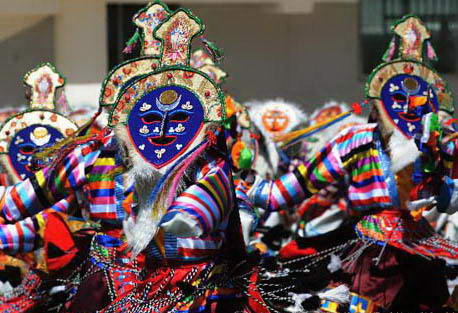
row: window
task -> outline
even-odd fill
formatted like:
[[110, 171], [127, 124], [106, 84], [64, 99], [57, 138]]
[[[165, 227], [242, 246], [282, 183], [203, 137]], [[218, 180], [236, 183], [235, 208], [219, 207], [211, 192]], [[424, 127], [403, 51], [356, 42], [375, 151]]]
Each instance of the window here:
[[440, 73], [452, 73], [456, 72], [457, 52], [458, 8], [458, 0], [361, 0], [360, 9], [360, 45], [362, 69], [364, 74], [370, 73], [381, 61], [382, 56], [385, 52], [392, 37], [392, 34], [390, 29], [392, 24], [406, 14], [414, 14], [420, 17], [431, 32], [432, 40], [432, 44], [440, 60], [434, 66]]
[[[145, 7], [144, 5], [140, 4], [137, 5], [133, 4], [109, 4], [107, 12], [108, 16], [108, 26], [107, 24], [108, 32], [108, 64], [110, 69], [126, 60], [139, 56], [139, 45], [129, 54], [122, 54], [125, 47], [125, 43], [134, 35], [136, 27], [132, 22], [133, 16], [141, 9]], [[179, 7], [178, 5], [168, 4], [169, 10], [175, 10]]]

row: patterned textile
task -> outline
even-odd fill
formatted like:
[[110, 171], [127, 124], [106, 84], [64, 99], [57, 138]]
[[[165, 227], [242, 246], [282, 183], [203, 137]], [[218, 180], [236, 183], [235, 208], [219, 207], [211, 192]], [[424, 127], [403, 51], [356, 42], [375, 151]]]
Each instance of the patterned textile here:
[[219, 159], [212, 162], [197, 173], [198, 180], [177, 197], [169, 208], [162, 220], [162, 223], [169, 221], [177, 214], [186, 214], [186, 217], [195, 220], [202, 233], [200, 237], [177, 237], [170, 233], [160, 231], [156, 239], [149, 245], [149, 254], [159, 259], [165, 258], [177, 260], [192, 261], [204, 260], [211, 256], [217, 255], [224, 241], [229, 218], [233, 205], [232, 182], [231, 184], [230, 164], [222, 159]]
[[43, 292], [37, 290], [42, 281], [38, 275], [32, 271], [29, 271], [23, 280], [23, 283], [21, 284], [21, 288], [15, 288], [11, 293], [1, 296], [0, 297], [0, 312], [5, 313], [15, 313], [32, 312], [36, 312], [40, 311], [40, 306], [43, 301]]
[[[245, 269], [238, 269], [225, 263], [206, 262], [192, 263], [171, 262], [165, 263], [148, 261], [143, 253], [134, 258], [122, 239], [122, 231], [112, 231], [109, 236], [105, 233], [98, 233], [92, 240], [89, 256], [83, 267], [84, 277], [71, 302], [64, 311], [68, 313], [87, 312], [141, 312], [227, 312], [242, 311], [246, 302], [246, 296], [237, 285], [244, 283]], [[264, 309], [246, 312], [268, 312]], [[266, 305], [260, 300], [258, 305]]]
[[[307, 195], [311, 195], [336, 182], [343, 182], [348, 183], [347, 194], [350, 208], [359, 213], [370, 212], [376, 209], [394, 213], [389, 219], [387, 214], [377, 214], [364, 217], [359, 223], [357, 230], [364, 238], [398, 247], [412, 253], [417, 253], [429, 256], [433, 255], [454, 258], [458, 258], [458, 246], [454, 243], [441, 238], [425, 225], [426, 221], [414, 222], [408, 212], [399, 208], [398, 192], [395, 178], [390, 169], [389, 160], [381, 147], [380, 136], [376, 128], [376, 124], [368, 124], [349, 128], [343, 131], [309, 162], [300, 166], [293, 172], [285, 175], [272, 183], [265, 181], [256, 187], [257, 189], [250, 193], [254, 196], [254, 203], [263, 203], [268, 204], [267, 208], [275, 210], [281, 209], [297, 204]], [[397, 182], [404, 187], [412, 183], [407, 181]]]
[[408, 212], [398, 211], [384, 211], [375, 215], [369, 215], [364, 217], [356, 226], [357, 233], [365, 242], [367, 240], [382, 246], [388, 244], [410, 253], [433, 257], [442, 257], [456, 259], [458, 254], [458, 243], [443, 238], [433, 230], [427, 220], [422, 218], [417, 222]]
[[34, 215], [26, 218], [13, 224], [0, 224], [0, 249], [9, 253], [30, 252], [38, 248], [37, 243], [37, 234], [40, 229], [44, 227], [48, 214], [55, 211], [64, 213], [68, 212], [69, 208], [73, 206], [74, 208], [74, 196], [69, 196], [54, 204], [52, 207]]

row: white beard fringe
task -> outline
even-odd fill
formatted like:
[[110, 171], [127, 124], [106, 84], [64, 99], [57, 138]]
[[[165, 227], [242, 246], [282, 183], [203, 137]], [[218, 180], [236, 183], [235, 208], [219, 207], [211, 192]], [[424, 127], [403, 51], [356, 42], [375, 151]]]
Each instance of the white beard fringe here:
[[[142, 158], [142, 156], [138, 153], [128, 137], [126, 130], [122, 125], [115, 128], [115, 133], [120, 142], [127, 150], [127, 157], [132, 166], [127, 173], [129, 183], [134, 183], [138, 194], [138, 216], [129, 216], [123, 223], [123, 229], [129, 246], [132, 250], [133, 257], [135, 257], [144, 250], [154, 237], [159, 229], [159, 224], [166, 210], [165, 203], [167, 196], [167, 192], [159, 193], [159, 194], [153, 205], [148, 206], [148, 200], [151, 193], [157, 183], [162, 176], [162, 174]], [[173, 179], [172, 174], [164, 186], [170, 186]]]
[[407, 139], [399, 130], [395, 128], [389, 140], [388, 146], [391, 163], [391, 170], [396, 173], [413, 163], [414, 163], [417, 158], [420, 157], [421, 153], [415, 143], [414, 139]]

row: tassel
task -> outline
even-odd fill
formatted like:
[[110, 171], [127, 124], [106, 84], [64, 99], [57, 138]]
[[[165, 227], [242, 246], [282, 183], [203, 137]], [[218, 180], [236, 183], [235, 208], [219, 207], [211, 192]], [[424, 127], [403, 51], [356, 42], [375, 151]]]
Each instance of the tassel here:
[[305, 301], [314, 297], [312, 294], [306, 294], [308, 293], [303, 294], [289, 293], [289, 295], [292, 299], [294, 301], [294, 305], [286, 308], [285, 311], [292, 313], [299, 313], [306, 312], [306, 310], [302, 305]]
[[220, 63], [223, 58], [223, 53], [221, 49], [216, 46], [216, 44], [210, 41], [209, 41], [202, 36], [200, 38], [205, 47], [206, 51], [211, 55], [214, 62], [216, 63]]
[[9, 294], [13, 291], [13, 287], [11, 286], [10, 282], [4, 282], [0, 281], [0, 296]]
[[393, 37], [390, 43], [389, 47], [385, 53], [382, 58], [383, 61], [388, 62], [392, 60], [394, 56], [396, 48], [396, 39], [397, 38]]
[[427, 56], [429, 60], [433, 61], [437, 61], [438, 59], [437, 55], [430, 41], [427, 41]]
[[128, 54], [132, 53], [133, 49], [136, 45], [140, 37], [140, 33], [139, 33], [138, 29], [137, 29], [133, 36], [126, 42], [126, 46], [123, 51], [124, 54]]
[[67, 98], [65, 92], [65, 90], [62, 90], [62, 92], [58, 100], [57, 99], [57, 104], [59, 111], [63, 113], [65, 115], [69, 114], [71, 111]]
[[362, 113], [362, 107], [361, 103], [357, 102], [355, 102], [351, 104], [353, 112], [356, 115], [361, 115]]
[[317, 294], [322, 300], [328, 300], [334, 302], [341, 303], [339, 304], [349, 303], [350, 301], [350, 291], [348, 287], [344, 285], [339, 285], [338, 287], [331, 289], [325, 291]]
[[334, 273], [341, 269], [342, 267], [342, 262], [339, 256], [335, 255], [336, 254], [331, 254], [330, 258], [331, 258], [330, 262], [327, 266], [327, 269], [330, 271], [328, 272]]

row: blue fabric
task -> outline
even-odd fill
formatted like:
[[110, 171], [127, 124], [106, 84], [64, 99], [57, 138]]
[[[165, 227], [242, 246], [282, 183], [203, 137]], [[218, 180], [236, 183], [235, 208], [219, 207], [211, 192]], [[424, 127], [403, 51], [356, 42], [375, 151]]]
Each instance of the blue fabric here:
[[454, 182], [451, 178], [446, 176], [440, 189], [440, 192], [438, 197], [437, 198], [437, 207], [438, 211], [444, 213], [448, 208], [450, 204], [451, 198], [452, 193], [454, 189]]
[[123, 242], [119, 239], [106, 235], [97, 235], [96, 238], [97, 242], [101, 245], [105, 247], [119, 247], [122, 243]]
[[385, 177], [385, 181], [387, 185], [392, 204], [394, 206], [399, 207], [400, 205], [399, 197], [398, 192], [395, 176], [391, 170], [391, 162], [388, 156], [383, 149], [381, 143], [380, 136], [377, 132], [375, 139], [375, 143], [378, 151], [382, 169]]

